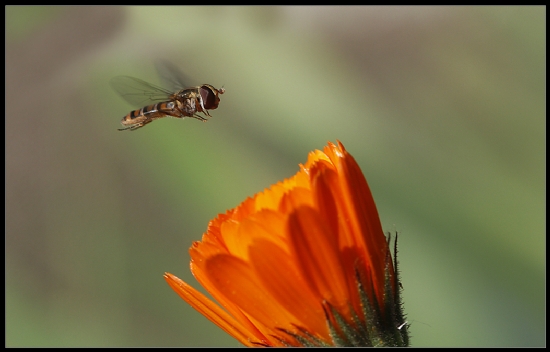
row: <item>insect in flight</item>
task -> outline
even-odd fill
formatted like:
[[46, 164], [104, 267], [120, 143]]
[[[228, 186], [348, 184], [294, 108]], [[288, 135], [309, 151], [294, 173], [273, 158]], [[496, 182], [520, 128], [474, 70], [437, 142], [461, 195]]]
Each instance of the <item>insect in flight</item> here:
[[199, 86], [189, 87], [186, 83], [187, 79], [176, 67], [164, 61], [157, 63], [157, 69], [161, 78], [165, 84], [170, 86], [171, 91], [130, 76], [117, 76], [111, 79], [111, 86], [130, 104], [141, 107], [142, 108], [132, 111], [122, 118], [121, 123], [125, 127], [117, 130], [136, 130], [157, 119], [169, 116], [179, 118], [192, 117], [205, 122], [210, 116], [209, 111], [217, 108], [220, 101], [219, 95], [225, 92], [224, 88], [217, 89], [209, 84], [203, 84]]

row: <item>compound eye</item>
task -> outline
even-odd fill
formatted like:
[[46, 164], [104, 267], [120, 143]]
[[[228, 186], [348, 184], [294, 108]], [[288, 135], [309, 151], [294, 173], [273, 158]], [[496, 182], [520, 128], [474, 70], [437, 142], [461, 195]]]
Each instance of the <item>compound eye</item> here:
[[208, 110], [215, 109], [217, 108], [220, 100], [216, 93], [215, 93], [213, 89], [205, 85], [203, 85], [200, 89], [200, 94], [202, 98], [204, 106], [204, 108]]

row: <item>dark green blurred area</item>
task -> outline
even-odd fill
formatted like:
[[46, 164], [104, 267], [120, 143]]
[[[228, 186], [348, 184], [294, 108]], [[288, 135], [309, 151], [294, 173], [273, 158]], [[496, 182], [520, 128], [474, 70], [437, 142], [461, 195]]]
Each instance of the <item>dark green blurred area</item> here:
[[[6, 346], [240, 346], [237, 342], [182, 301], [161, 278], [166, 270], [198, 287], [189, 271], [188, 247], [204, 233], [209, 220], [281, 179], [292, 176], [311, 151], [339, 139], [358, 161], [372, 189], [385, 231], [398, 231], [405, 306], [414, 346], [545, 346], [545, 189], [546, 19], [543, 7], [7, 7], [6, 12]], [[159, 57], [173, 62], [197, 82], [227, 88], [210, 121], [162, 119], [134, 132], [118, 132], [120, 119], [132, 109], [108, 85], [111, 76], [130, 75], [158, 84], [153, 63]]]

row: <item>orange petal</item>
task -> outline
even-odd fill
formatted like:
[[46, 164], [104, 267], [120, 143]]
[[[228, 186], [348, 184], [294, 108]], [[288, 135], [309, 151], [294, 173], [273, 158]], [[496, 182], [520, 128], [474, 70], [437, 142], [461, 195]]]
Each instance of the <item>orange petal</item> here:
[[285, 195], [281, 200], [279, 207], [279, 211], [285, 214], [290, 213], [294, 209], [302, 205], [313, 206], [314, 201], [311, 190], [302, 187], [298, 187], [293, 189], [287, 193]]
[[[313, 293], [306, 284], [306, 280], [302, 276], [291, 257], [275, 244], [265, 240], [259, 240], [250, 249], [251, 264], [254, 268], [266, 289], [275, 298], [276, 302], [272, 302], [272, 304], [281, 306], [294, 316], [295, 325], [305, 328], [317, 337], [329, 342], [329, 337], [328, 330], [326, 325], [324, 312], [320, 303], [320, 298]], [[300, 331], [293, 331], [298, 334]]]
[[315, 165], [312, 169], [312, 187], [316, 202], [316, 207], [319, 211], [320, 217], [326, 220], [331, 232], [335, 234], [338, 239], [338, 246], [343, 267], [344, 275], [350, 295], [349, 299], [356, 312], [361, 311], [361, 304], [357, 289], [356, 274], [356, 269], [358, 254], [356, 250], [353, 234], [348, 230], [346, 225], [348, 217], [338, 208], [337, 195], [339, 191], [338, 175], [332, 168], [328, 168], [323, 165]]
[[260, 238], [264, 238], [268, 240], [276, 243], [284, 248], [288, 251], [288, 247], [285, 234], [284, 221], [284, 214], [268, 209], [264, 209], [243, 220], [238, 224], [232, 225], [231, 233], [229, 236], [225, 233], [227, 229], [222, 225], [223, 236], [226, 240], [226, 244], [229, 252], [230, 253], [244, 260], [248, 260], [249, 248], [253, 242]]
[[221, 293], [218, 289], [212, 282], [206, 273], [204, 268], [206, 260], [199, 263], [195, 262], [191, 262], [190, 266], [194, 276], [199, 282], [222, 307], [248, 330], [250, 338], [255, 338], [258, 342], [263, 342], [267, 341], [266, 337], [257, 328], [242, 311], [240, 306], [226, 297], [225, 295]]
[[340, 192], [342, 204], [350, 220], [350, 229], [355, 236], [356, 245], [364, 254], [363, 258], [371, 271], [373, 284], [375, 292], [381, 306], [384, 295], [385, 269], [387, 246], [386, 239], [383, 232], [376, 206], [369, 187], [361, 170], [353, 157], [346, 151], [340, 142], [337, 149], [334, 145], [332, 148], [326, 147], [325, 150], [329, 149], [329, 156], [333, 161], [337, 167], [341, 192]]
[[247, 346], [255, 346], [248, 337], [250, 334], [242, 325], [217, 305], [202, 294], [180, 279], [169, 273], [165, 273], [164, 277], [168, 283], [176, 293], [198, 311], [244, 345]]
[[[209, 259], [206, 263], [206, 274], [210, 279], [213, 286], [224, 296], [225, 300], [230, 301], [241, 309], [254, 324], [268, 339], [273, 336], [277, 336], [282, 333], [274, 328], [292, 329], [293, 317], [285, 309], [273, 304], [274, 299], [263, 286], [255, 271], [247, 263], [240, 259], [229, 255], [221, 254]], [[272, 338], [271, 343], [275, 345], [281, 344], [278, 340]]]
[[349, 294], [340, 257], [336, 235], [330, 231], [330, 227], [315, 209], [303, 205], [290, 214], [288, 222], [290, 236], [296, 261], [298, 262], [311, 289], [318, 294], [320, 298], [326, 300], [334, 306], [347, 311], [347, 305]]

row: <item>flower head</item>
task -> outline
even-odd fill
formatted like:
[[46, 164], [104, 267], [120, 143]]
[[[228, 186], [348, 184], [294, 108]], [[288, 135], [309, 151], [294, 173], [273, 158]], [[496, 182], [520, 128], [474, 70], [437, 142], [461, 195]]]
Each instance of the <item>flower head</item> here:
[[376, 207], [368, 185], [357, 163], [339, 141], [337, 145], [330, 143], [322, 151], [316, 150], [310, 153], [307, 161], [296, 175], [272, 186], [211, 221], [201, 242], [194, 242], [190, 250], [191, 259], [190, 268], [195, 277], [219, 304], [211, 300], [172, 274], [166, 273], [165, 278], [169, 284], [183, 299], [217, 325], [246, 346], [408, 346], [408, 327], [402, 314], [396, 260], [392, 261], [389, 240], [384, 236]]

